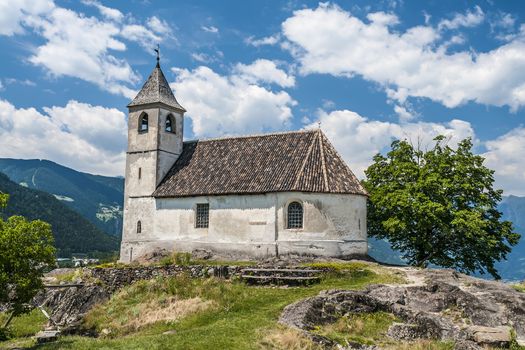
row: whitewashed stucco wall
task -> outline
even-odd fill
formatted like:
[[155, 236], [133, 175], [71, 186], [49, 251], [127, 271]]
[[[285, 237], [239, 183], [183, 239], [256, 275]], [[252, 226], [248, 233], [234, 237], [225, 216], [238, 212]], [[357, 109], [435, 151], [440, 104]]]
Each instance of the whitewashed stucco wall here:
[[[179, 251], [191, 251], [198, 248], [222, 252], [234, 252], [242, 255], [262, 257], [289, 253], [339, 257], [367, 253], [366, 216], [366, 197], [358, 195], [285, 192], [256, 195], [240, 195], [170, 198], [129, 198], [128, 209], [125, 218], [128, 227], [135, 227], [134, 222], [140, 220], [142, 224], [142, 233], [124, 232], [121, 254], [121, 261], [129, 261], [157, 248]], [[304, 213], [303, 229], [286, 229], [286, 207], [292, 200], [303, 203]], [[195, 208], [197, 203], [209, 203], [209, 228], [195, 228]]]

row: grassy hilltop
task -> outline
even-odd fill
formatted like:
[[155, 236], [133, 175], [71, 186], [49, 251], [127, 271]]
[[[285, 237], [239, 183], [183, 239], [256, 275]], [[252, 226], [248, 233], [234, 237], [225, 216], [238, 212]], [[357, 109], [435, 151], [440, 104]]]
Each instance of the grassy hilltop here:
[[[74, 336], [63, 336], [59, 342], [42, 346], [37, 349], [209, 349], [211, 345], [214, 349], [317, 349], [316, 345], [299, 333], [278, 324], [277, 320], [284, 307], [296, 301], [318, 294], [321, 290], [334, 289], [361, 289], [370, 284], [383, 283], [405, 283], [402, 272], [383, 268], [375, 264], [354, 262], [350, 263], [319, 263], [315, 267], [330, 267], [332, 271], [325, 274], [320, 284], [300, 288], [260, 287], [248, 286], [239, 281], [231, 281], [213, 278], [199, 279], [180, 276], [138, 282], [119, 291], [107, 302], [99, 305], [90, 311], [85, 320], [85, 327], [95, 329], [101, 336], [97, 338]], [[379, 313], [342, 319], [337, 323], [328, 327], [319, 328], [317, 332], [342, 343], [346, 341], [357, 341], [367, 344], [381, 344], [391, 349], [453, 349], [452, 343], [421, 341], [410, 343], [398, 343], [385, 339], [385, 333], [391, 323], [396, 319], [392, 316]], [[44, 322], [44, 318], [36, 311], [14, 322], [13, 331], [18, 338], [0, 344], [0, 348], [31, 347], [35, 343], [30, 337]]]

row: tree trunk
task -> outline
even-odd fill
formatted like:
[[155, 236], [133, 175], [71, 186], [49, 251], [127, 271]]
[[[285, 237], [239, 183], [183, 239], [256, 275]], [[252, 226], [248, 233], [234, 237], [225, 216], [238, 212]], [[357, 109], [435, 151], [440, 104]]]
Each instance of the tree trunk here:
[[12, 320], [14, 316], [15, 312], [14, 314], [14, 310], [10, 315], [8, 319], [6, 321], [3, 327], [5, 329], [6, 329]]

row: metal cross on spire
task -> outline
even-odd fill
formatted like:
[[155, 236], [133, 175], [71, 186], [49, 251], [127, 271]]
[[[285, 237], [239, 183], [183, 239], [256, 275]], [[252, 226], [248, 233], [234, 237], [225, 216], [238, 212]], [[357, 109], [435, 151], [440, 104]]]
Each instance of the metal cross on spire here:
[[160, 46], [161, 45], [157, 44], [157, 48], [153, 50], [156, 52], [157, 58], [156, 56], [157, 63], [157, 67], [160, 67]]

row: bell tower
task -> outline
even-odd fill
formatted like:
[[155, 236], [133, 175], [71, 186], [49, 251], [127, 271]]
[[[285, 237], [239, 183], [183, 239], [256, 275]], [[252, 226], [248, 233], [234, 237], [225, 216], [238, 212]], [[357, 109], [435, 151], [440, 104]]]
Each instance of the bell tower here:
[[140, 253], [141, 243], [155, 236], [153, 231], [155, 203], [152, 194], [183, 151], [183, 137], [184, 115], [186, 111], [177, 101], [160, 67], [157, 49], [157, 64], [138, 94], [128, 105], [128, 146], [126, 156], [124, 207], [123, 229], [120, 262], [130, 262]]
[[128, 106], [129, 110], [128, 117], [128, 146], [126, 164], [126, 193], [128, 197], [141, 196], [150, 196], [175, 162], [181, 153], [183, 144], [183, 121], [185, 109], [178, 103], [160, 67], [159, 60], [156, 66], [139, 93]]

